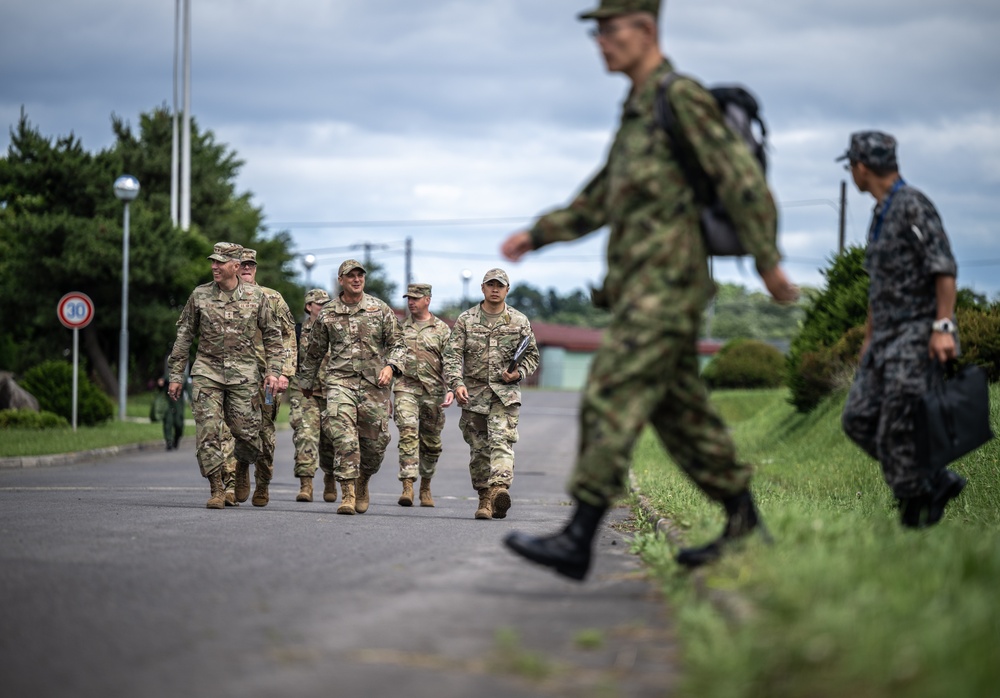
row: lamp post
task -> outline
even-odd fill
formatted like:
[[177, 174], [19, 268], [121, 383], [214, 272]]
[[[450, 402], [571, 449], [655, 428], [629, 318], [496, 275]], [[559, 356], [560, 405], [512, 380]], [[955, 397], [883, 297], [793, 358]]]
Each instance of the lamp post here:
[[120, 344], [119, 363], [119, 420], [124, 422], [126, 411], [128, 348], [128, 287], [129, 265], [129, 202], [135, 199], [139, 192], [140, 186], [139, 181], [131, 175], [122, 175], [115, 180], [114, 185], [115, 196], [124, 203], [123, 234], [123, 245], [122, 249], [123, 259]]
[[463, 305], [467, 305], [469, 302], [469, 298], [468, 293], [469, 283], [472, 276], [472, 272], [468, 269], [464, 269], [461, 273], [461, 275], [463, 282]]
[[312, 254], [306, 254], [303, 258], [303, 264], [306, 270], [307, 291], [311, 289], [311, 270], [314, 266], [316, 262], [316, 257]]

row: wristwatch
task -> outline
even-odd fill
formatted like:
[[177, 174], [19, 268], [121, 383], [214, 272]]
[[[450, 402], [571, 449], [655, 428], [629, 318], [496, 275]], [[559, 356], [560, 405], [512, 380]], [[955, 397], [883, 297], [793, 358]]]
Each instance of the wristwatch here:
[[943, 318], [937, 320], [932, 323], [932, 330], [935, 332], [955, 333], [957, 329], [956, 325], [950, 318]]

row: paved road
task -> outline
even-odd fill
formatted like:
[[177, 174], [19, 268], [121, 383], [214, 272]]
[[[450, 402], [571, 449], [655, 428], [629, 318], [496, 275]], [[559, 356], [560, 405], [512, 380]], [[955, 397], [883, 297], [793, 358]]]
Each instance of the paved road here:
[[[575, 445], [576, 394], [528, 390], [522, 412], [513, 508], [505, 521], [478, 521], [456, 409], [449, 410], [444, 453], [434, 485], [436, 508], [398, 507], [395, 433], [382, 470], [372, 481], [372, 505], [367, 515], [337, 516], [335, 503], [296, 503], [290, 431], [279, 432], [276, 474], [269, 506], [207, 510], [208, 486], [198, 473], [190, 437], [175, 451], [145, 450], [95, 462], [0, 472], [0, 692], [6, 696], [144, 696], [406, 696], [410, 697], [663, 696], [675, 682], [675, 649], [661, 602], [644, 578], [638, 560], [627, 552], [628, 537], [607, 524], [600, 535], [597, 563], [587, 584], [575, 584], [517, 559], [500, 546], [501, 537], [513, 528], [546, 533], [562, 525], [569, 511], [563, 488]], [[629, 512], [618, 508], [609, 519], [621, 522]]]

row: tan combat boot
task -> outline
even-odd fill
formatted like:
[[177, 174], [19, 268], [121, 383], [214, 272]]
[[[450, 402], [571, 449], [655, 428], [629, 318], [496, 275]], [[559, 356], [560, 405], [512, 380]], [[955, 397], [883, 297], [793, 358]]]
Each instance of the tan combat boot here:
[[336, 484], [337, 482], [333, 474], [324, 473], [324, 485], [323, 498], [325, 502], [336, 502], [338, 498]]
[[300, 489], [296, 497], [296, 501], [301, 502], [313, 502], [313, 478], [308, 476], [300, 476]]
[[238, 502], [244, 502], [250, 497], [250, 492], [249, 463], [237, 462], [235, 473], [235, 497]]
[[406, 507], [412, 506], [414, 497], [413, 487], [414, 479], [412, 478], [407, 478], [402, 481], [403, 490], [401, 495], [398, 500], [398, 505]]
[[491, 487], [485, 487], [478, 490], [479, 496], [479, 506], [475, 513], [475, 519], [490, 519], [492, 516], [492, 501], [491, 497], [493, 493]]
[[230, 507], [238, 507], [240, 503], [236, 501], [234, 491], [226, 489], [224, 497], [224, 502], [225, 506]]
[[356, 495], [355, 509], [357, 513], [362, 514], [368, 510], [369, 506], [369, 485], [370, 475], [362, 473], [356, 479], [355, 495]]
[[211, 496], [205, 506], [210, 509], [223, 509], [225, 505], [225, 493], [221, 471], [217, 471], [208, 477], [210, 485]]
[[355, 504], [356, 500], [355, 495], [355, 479], [341, 481], [342, 493], [342, 502], [337, 511], [338, 514], [353, 515], [356, 513]]
[[261, 466], [257, 465], [255, 469], [255, 475], [256, 485], [252, 500], [252, 505], [256, 507], [265, 507], [269, 501], [269, 479]]
[[434, 507], [435, 505], [430, 488], [430, 478], [422, 478], [420, 484], [419, 495], [420, 505], [423, 507]]
[[492, 499], [492, 518], [497, 519], [502, 519], [506, 517], [507, 512], [513, 503], [509, 494], [507, 485], [497, 485], [492, 488], [493, 492]]

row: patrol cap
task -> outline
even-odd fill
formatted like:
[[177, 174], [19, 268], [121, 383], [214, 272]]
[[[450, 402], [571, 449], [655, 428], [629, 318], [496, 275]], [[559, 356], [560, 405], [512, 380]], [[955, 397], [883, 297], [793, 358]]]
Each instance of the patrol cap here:
[[484, 284], [492, 280], [497, 280], [501, 282], [506, 286], [509, 286], [509, 280], [505, 271], [499, 268], [495, 268], [486, 272], [486, 273], [483, 279], [483, 284]]
[[849, 149], [835, 161], [847, 160], [854, 162], [859, 162], [871, 168], [888, 170], [892, 171], [898, 168], [896, 156], [896, 140], [892, 135], [878, 131], [862, 131], [851, 134]]
[[219, 262], [238, 261], [242, 261], [243, 246], [234, 243], [222, 242], [214, 244], [213, 253], [206, 258]]
[[348, 259], [341, 263], [338, 272], [338, 277], [344, 276], [346, 274], [355, 269], [359, 269], [366, 274], [366, 270], [362, 264], [356, 260]]
[[257, 264], [256, 256], [257, 254], [256, 250], [247, 248], [243, 248], [241, 259], [241, 262], [246, 263], [250, 263]]
[[412, 298], [417, 299], [431, 296], [431, 285], [427, 284], [409, 284], [406, 292], [403, 296], [405, 298]]
[[330, 296], [324, 289], [316, 288], [308, 291], [305, 295], [305, 305], [312, 303], [324, 304], [330, 301]]
[[598, 8], [578, 15], [579, 20], [603, 19], [631, 13], [646, 12], [658, 18], [661, 0], [601, 0]]

